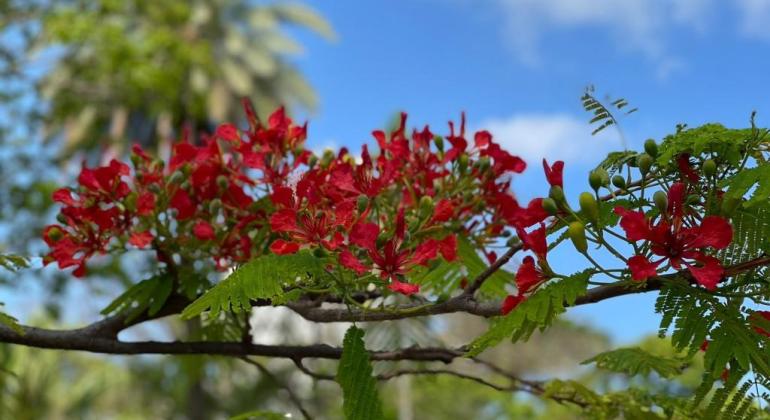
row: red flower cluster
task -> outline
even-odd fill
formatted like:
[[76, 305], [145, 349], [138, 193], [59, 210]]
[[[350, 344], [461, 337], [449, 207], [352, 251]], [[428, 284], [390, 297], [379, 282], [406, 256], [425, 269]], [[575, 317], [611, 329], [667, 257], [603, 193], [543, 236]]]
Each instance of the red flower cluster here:
[[140, 248], [154, 247], [161, 262], [170, 263], [169, 256], [176, 254], [181, 257], [198, 258], [201, 250], [213, 259], [219, 269], [224, 269], [234, 261], [245, 261], [253, 255], [256, 248], [251, 235], [266, 225], [264, 210], [252, 209], [255, 199], [253, 191], [260, 182], [247, 176], [248, 170], [257, 169], [267, 178], [283, 177], [295, 167], [307, 161], [309, 154], [301, 149], [306, 129], [293, 125], [280, 108], [270, 117], [266, 126], [259, 123], [247, 103], [250, 128], [242, 138], [231, 125], [220, 126], [214, 137], [204, 137], [199, 147], [185, 139], [174, 145], [168, 165], [151, 157], [138, 146], [133, 147], [131, 159], [135, 168], [133, 175], [127, 165], [114, 160], [107, 166], [93, 169], [84, 167], [78, 179], [79, 187], [73, 190], [62, 188], [54, 193], [53, 200], [64, 205], [59, 218], [61, 225], [52, 225], [45, 228], [44, 239], [52, 250], [45, 258], [46, 263], [56, 261], [60, 268], [75, 267], [74, 275], [79, 277], [85, 275], [85, 263], [92, 256], [130, 245]]
[[675, 269], [680, 270], [683, 264], [696, 280], [700, 284], [710, 290], [714, 289], [724, 274], [724, 269], [717, 258], [705, 254], [704, 248], [722, 249], [728, 246], [732, 240], [733, 232], [728, 221], [718, 216], [707, 216], [700, 220], [689, 212], [685, 204], [687, 186], [682, 183], [674, 183], [670, 188], [668, 194], [668, 208], [655, 223], [641, 211], [633, 211], [620, 207], [615, 207], [615, 213], [621, 216], [620, 224], [630, 241], [648, 241], [652, 254], [661, 258], [651, 261], [645, 255], [636, 255], [628, 259], [628, 265], [633, 279], [641, 281], [657, 274], [660, 265], [666, 261]]
[[[456, 258], [457, 233], [472, 236], [480, 236], [489, 241], [502, 234], [507, 221], [515, 221], [515, 226], [526, 227], [545, 218], [540, 207], [533, 205], [530, 210], [520, 208], [509, 191], [510, 181], [508, 174], [522, 172], [526, 166], [522, 160], [502, 150], [487, 131], [475, 133], [473, 148], [465, 138], [464, 118], [458, 130], [450, 122], [450, 133], [446, 138], [452, 147], [444, 150], [444, 139], [433, 134], [428, 127], [406, 135], [406, 115], [402, 114], [400, 126], [389, 135], [381, 131], [372, 132], [381, 150], [375, 159], [364, 145], [358, 162], [345, 148], [336, 156], [306, 170], [296, 179], [287, 178], [281, 183], [274, 183], [271, 199], [277, 210], [270, 218], [272, 230], [284, 234], [270, 246], [275, 253], [294, 253], [304, 246], [321, 247], [336, 254], [339, 265], [360, 275], [377, 272], [380, 278], [389, 281], [390, 290], [409, 295], [418, 291], [418, 285], [404, 283], [406, 274], [415, 266], [426, 265], [440, 256], [449, 262]], [[395, 221], [385, 216], [397, 214]]]
[[[538, 259], [538, 265], [536, 265], [535, 260], [532, 256], [526, 256], [517, 270], [516, 276], [517, 294], [507, 296], [503, 303], [501, 311], [504, 316], [526, 299], [526, 294], [532, 292], [547, 279], [540, 267], [547, 267], [547, 254], [548, 248], [546, 240], [546, 226], [542, 221], [547, 215], [542, 208], [542, 200], [536, 200], [532, 205], [540, 206], [539, 210], [530, 212], [530, 217], [536, 214], [541, 224], [538, 228], [528, 232], [520, 225], [515, 226], [517, 234], [522, 243], [522, 249], [532, 251]], [[544, 158], [542, 163], [547, 181], [550, 185], [562, 187], [564, 162], [556, 161], [551, 167]]]
[[[154, 249], [160, 261], [169, 264], [210, 259], [219, 270], [269, 250], [277, 254], [290, 254], [304, 248], [321, 249], [318, 255], [329, 254], [330, 269], [349, 270], [362, 277], [370, 273], [386, 282], [391, 290], [405, 294], [417, 293], [419, 287], [404, 281], [414, 267], [427, 265], [440, 257], [450, 262], [457, 258], [457, 234], [472, 238], [475, 243], [492, 243], [510, 228], [523, 232], [548, 217], [537, 199], [522, 208], [510, 191], [511, 175], [524, 171], [525, 162], [503, 150], [486, 130], [474, 134], [472, 145], [465, 137], [465, 117], [457, 128], [450, 122], [450, 133], [445, 137], [435, 136], [428, 127], [406, 134], [406, 114], [394, 132], [373, 131], [380, 150], [375, 157], [364, 146], [358, 159], [343, 148], [338, 154], [316, 157], [304, 148], [307, 126], [296, 126], [279, 108], [263, 125], [247, 104], [248, 130], [242, 131], [229, 124], [220, 125], [213, 136], [203, 136], [196, 145], [185, 137], [174, 146], [168, 164], [153, 158], [137, 146], [132, 150], [133, 173], [126, 164], [115, 161], [104, 167], [82, 169], [78, 188], [57, 190], [53, 198], [63, 205], [58, 225], [47, 226], [44, 237], [51, 249], [45, 262], [57, 261], [61, 268], [76, 266], [75, 275], [83, 276], [86, 261], [94, 255], [128, 247]], [[528, 235], [532, 235], [531, 249], [544, 258], [544, 226]], [[528, 290], [522, 282], [520, 290]]]

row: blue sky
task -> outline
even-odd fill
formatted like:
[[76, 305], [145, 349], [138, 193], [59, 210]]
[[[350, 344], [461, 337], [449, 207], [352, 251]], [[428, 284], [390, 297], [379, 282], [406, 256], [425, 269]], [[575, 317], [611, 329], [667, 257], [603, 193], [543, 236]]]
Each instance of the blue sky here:
[[[307, 3], [329, 19], [339, 38], [333, 44], [298, 31], [297, 35], [307, 50], [297, 63], [320, 95], [320, 108], [310, 116], [310, 146], [316, 148], [346, 146], [355, 148], [371, 140], [370, 131], [381, 126], [397, 111], [408, 111], [412, 125], [429, 124], [441, 134], [448, 120], [458, 118], [461, 111], [467, 111], [470, 127], [490, 129], [497, 140], [527, 159], [531, 169], [514, 182], [515, 193], [525, 198], [546, 193], [539, 162], [543, 157], [567, 160], [567, 193], [573, 197], [587, 188], [586, 173], [607, 152], [621, 147], [616, 131], [594, 138], [578, 99], [586, 85], [595, 84], [598, 96], [626, 97], [640, 111], [626, 119], [622, 126], [632, 148], [640, 148], [646, 137], [660, 139], [679, 123], [696, 126], [709, 121], [736, 127], [748, 125], [750, 112], [757, 109], [759, 125], [767, 125], [770, 117], [770, 100], [767, 91], [770, 54], [770, 0], [739, 0], [732, 2], [709, 0], [505, 0], [325, 1], [315, 0]], [[658, 317], [652, 311], [654, 295], [621, 298], [572, 310], [569, 315], [608, 330], [617, 341], [626, 342], [657, 330]], [[581, 261], [563, 257], [558, 263], [569, 269]]]

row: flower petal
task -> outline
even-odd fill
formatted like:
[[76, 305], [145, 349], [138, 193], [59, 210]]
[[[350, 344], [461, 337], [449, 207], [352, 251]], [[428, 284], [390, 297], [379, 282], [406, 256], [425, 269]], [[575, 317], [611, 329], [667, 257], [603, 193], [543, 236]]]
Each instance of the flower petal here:
[[660, 261], [656, 263], [651, 263], [646, 257], [639, 255], [635, 255], [628, 259], [628, 266], [631, 271], [632, 280], [641, 281], [645, 280], [648, 278], [657, 275], [657, 267], [660, 263]]

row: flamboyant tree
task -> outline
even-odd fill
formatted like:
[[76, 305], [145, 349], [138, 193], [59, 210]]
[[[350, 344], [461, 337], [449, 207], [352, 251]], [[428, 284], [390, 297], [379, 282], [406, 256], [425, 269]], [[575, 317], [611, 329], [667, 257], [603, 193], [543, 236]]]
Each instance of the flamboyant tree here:
[[[753, 418], [763, 415], [770, 379], [770, 362], [766, 359], [770, 314], [760, 308], [768, 302], [766, 237], [770, 224], [770, 172], [767, 130], [754, 126], [736, 131], [712, 123], [692, 130], [682, 126], [661, 142], [647, 140], [643, 152], [624, 151], [610, 154], [586, 179], [591, 191], [577, 194], [577, 205], [571, 204], [563, 184], [564, 162], [542, 162], [548, 184], [543, 186], [543, 197], [521, 204], [511, 190], [511, 181], [528, 167], [522, 159], [501, 148], [489, 131], [466, 133], [464, 117], [442, 137], [426, 127], [408, 132], [404, 113], [394, 132], [373, 131], [379, 150], [371, 154], [365, 145], [357, 156], [345, 149], [316, 156], [303, 147], [308, 126], [295, 124], [280, 108], [262, 122], [246, 101], [247, 127], [224, 124], [200, 140], [182, 136], [166, 162], [135, 146], [129, 164], [115, 160], [100, 168], [83, 167], [76, 186], [57, 189], [52, 198], [62, 206], [57, 221], [42, 233], [50, 251], [43, 260], [82, 278], [101, 255], [141, 250], [150, 258], [145, 277], [104, 308], [105, 319], [75, 330], [54, 330], [23, 326], [4, 314], [1, 341], [36, 347], [115, 354], [203, 354], [239, 357], [267, 372], [251, 355], [293, 360], [299, 370], [319, 380], [336, 380], [343, 390], [345, 415], [355, 420], [383, 417], [375, 380], [411, 374], [452, 374], [508, 391], [523, 392], [570, 405], [595, 417], [662, 418]], [[513, 375], [485, 360], [480, 353], [504, 340], [526, 340], [537, 330], [546, 329], [571, 306], [593, 304], [628, 294], [658, 292], [655, 310], [661, 314], [660, 335], [669, 334], [678, 357], [661, 357], [633, 347], [604, 352], [587, 361], [601, 368], [633, 375], [654, 373], [672, 379], [695, 359], [702, 357], [705, 372], [695, 396], [657, 395], [633, 387], [601, 395], [573, 380], [533, 381]], [[487, 332], [461, 348], [411, 347], [367, 352], [360, 327], [351, 326], [339, 348], [323, 344], [292, 346], [255, 344], [243, 316], [257, 306], [284, 306], [313, 322], [373, 322], [459, 313], [492, 319]], [[170, 315], [200, 322], [205, 332], [198, 341], [123, 341], [117, 334], [130, 327]], [[446, 368], [416, 367], [374, 376], [371, 363], [381, 361], [452, 362], [465, 357], [499, 376], [500, 385]], [[552, 249], [564, 246], [586, 263], [581, 269], [561, 274], [548, 262]], [[601, 129], [616, 122], [610, 110], [588, 94], [582, 99]], [[336, 376], [317, 372], [305, 365], [308, 359], [340, 359]], [[506, 271], [505, 266], [516, 254], [524, 255], [515, 271]], [[9, 268], [24, 263], [6, 255], [0, 262]], [[287, 388], [302, 414], [309, 417], [298, 397]]]

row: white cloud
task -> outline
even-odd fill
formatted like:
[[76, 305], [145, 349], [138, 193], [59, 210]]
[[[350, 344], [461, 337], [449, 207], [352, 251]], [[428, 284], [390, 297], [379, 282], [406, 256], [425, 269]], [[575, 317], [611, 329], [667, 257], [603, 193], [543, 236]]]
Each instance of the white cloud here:
[[546, 33], [558, 30], [599, 29], [616, 41], [616, 47], [633, 52], [639, 52], [654, 63], [671, 69], [671, 63], [676, 61], [667, 48], [667, 32], [675, 25], [698, 31], [704, 31], [713, 13], [714, 0], [497, 0], [505, 25], [505, 35], [522, 62], [535, 66], [542, 62], [539, 54], [541, 37]]
[[741, 30], [743, 34], [752, 37], [760, 38], [766, 40], [770, 40], [770, 0], [738, 0], [735, 4], [738, 10], [741, 20]]
[[478, 128], [488, 130], [493, 136], [494, 140], [510, 152], [519, 156], [531, 164], [546, 158], [551, 161], [559, 159], [577, 163], [595, 163], [597, 155], [610, 150], [621, 148], [619, 137], [613, 131], [612, 126], [596, 136], [591, 135], [592, 129], [585, 119], [578, 118], [567, 114], [519, 114], [508, 118], [490, 119], [482, 123]]

